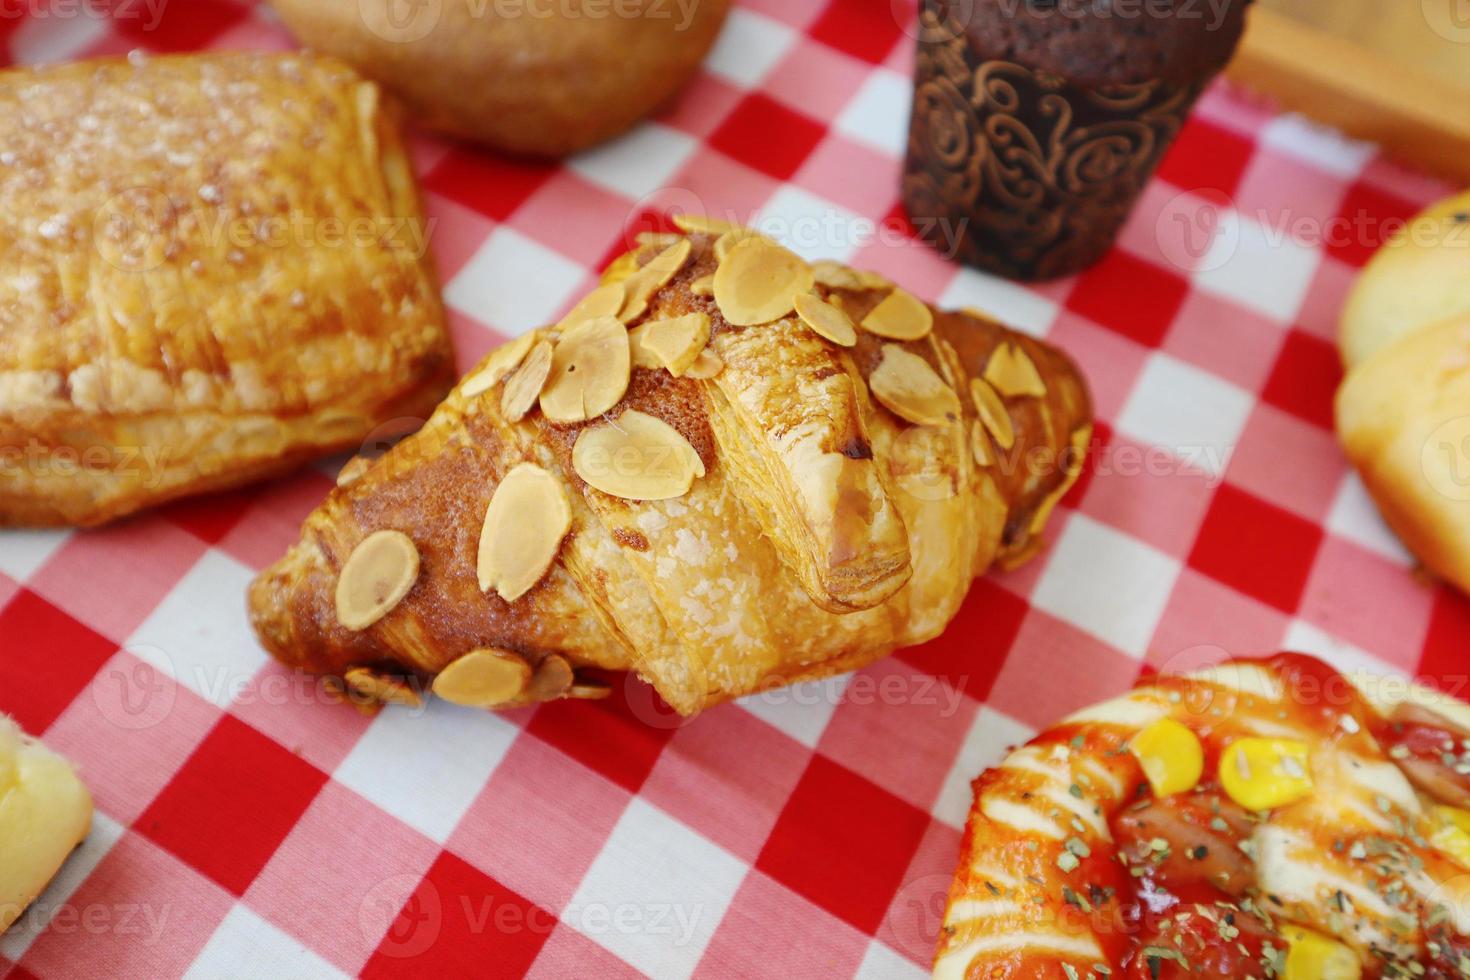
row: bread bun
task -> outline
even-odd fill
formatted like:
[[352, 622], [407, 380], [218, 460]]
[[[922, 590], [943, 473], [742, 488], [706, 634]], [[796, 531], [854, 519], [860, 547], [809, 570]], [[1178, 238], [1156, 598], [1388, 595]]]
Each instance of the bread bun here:
[[1336, 415], [1339, 438], [1388, 524], [1427, 568], [1470, 593], [1470, 195], [1469, 191], [1426, 209], [1376, 254], [1359, 277], [1344, 308], [1340, 328], [1340, 348], [1349, 373], [1337, 394]]
[[654, 110], [684, 84], [708, 51], [726, 15], [729, 0], [273, 0], [277, 11], [302, 44], [341, 57], [394, 92], [423, 124], [438, 130], [513, 153], [551, 157], [568, 154], [618, 135]]
[[1411, 330], [1353, 367], [1338, 393], [1336, 405], [1339, 438], [1389, 525], [1428, 568], [1470, 593], [1470, 311], [1429, 326]]
[[1470, 191], [1430, 207], [1414, 218], [1406, 229], [1381, 248], [1362, 272], [1350, 295], [1342, 317], [1340, 343], [1344, 361], [1350, 369], [1412, 329], [1470, 311]]

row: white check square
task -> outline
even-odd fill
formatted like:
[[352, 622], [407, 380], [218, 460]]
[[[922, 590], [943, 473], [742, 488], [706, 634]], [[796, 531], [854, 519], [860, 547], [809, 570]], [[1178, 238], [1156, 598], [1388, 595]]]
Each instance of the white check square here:
[[1220, 226], [1193, 279], [1194, 286], [1252, 309], [1283, 325], [1291, 323], [1301, 308], [1323, 254], [1319, 248], [1299, 242], [1286, 224], [1275, 221], [1269, 226], [1231, 210], [1220, 212]]
[[452, 306], [512, 337], [550, 323], [588, 273], [581, 265], [511, 228], [503, 226], [495, 229], [484, 244], [452, 279], [445, 290], [445, 299]]
[[220, 551], [208, 550], [123, 645], [130, 652], [147, 661], [214, 705], [225, 708], [242, 692], [268, 659], [249, 624], [244, 597], [254, 574], [251, 569]]
[[1217, 477], [1224, 473], [1254, 403], [1250, 394], [1217, 376], [1160, 352], [1150, 356], [1116, 422], [1119, 431], [1169, 451], [1186, 465]]
[[1049, 557], [1032, 599], [1035, 606], [1104, 641], [1127, 655], [1142, 658], [1167, 604], [1180, 570], [1179, 562], [1139, 540], [1081, 514], [1073, 514]]
[[0, 531], [0, 571], [19, 582], [23, 582], [46, 562], [48, 558], [62, 547], [71, 534], [69, 530], [8, 530]]
[[818, 196], [793, 185], [786, 184], [776, 191], [762, 208], [756, 223], [758, 228], [809, 261], [827, 259], [846, 261], [865, 241], [870, 241], [878, 229], [871, 219], [860, 216]]
[[619, 138], [577, 155], [568, 161], [568, 167], [588, 180], [620, 195], [636, 200], [647, 196], [665, 185], [683, 165], [699, 144], [693, 137], [657, 123], [647, 122]]
[[281, 931], [244, 905], [237, 903], [226, 916], [185, 975], [186, 980], [211, 980], [223, 977], [291, 977], [337, 978], [346, 976], [299, 942]]
[[677, 980], [691, 975], [747, 872], [746, 865], [696, 832], [641, 799], [635, 797], [627, 808], [562, 915], [562, 922], [579, 931], [649, 976]]
[[1021, 285], [970, 267], [961, 267], [949, 285], [941, 295], [937, 305], [941, 308], [958, 310], [974, 308], [1005, 325], [1038, 338], [1046, 337], [1059, 312], [1059, 304]]
[[381, 712], [334, 774], [334, 778], [438, 843], [445, 842], [510, 748], [521, 729], [495, 713], [464, 708], [431, 698], [422, 710], [393, 709]]
[[835, 121], [835, 130], [893, 157], [902, 155], [907, 144], [913, 85], [908, 78], [890, 70], [880, 68], [873, 71], [849, 104], [843, 110]]
[[972, 781], [982, 772], [1000, 762], [1010, 748], [1023, 744], [1035, 735], [1030, 727], [988, 706], [982, 706], [948, 774], [932, 812], [935, 818], [952, 827], [963, 829], [973, 802]]
[[1349, 473], [1343, 481], [1326, 519], [1327, 527], [1336, 534], [1405, 567], [1412, 567], [1415, 560], [1386, 523], [1357, 473]]
[[736, 6], [731, 10], [718, 38], [705, 63], [705, 69], [742, 88], [753, 88], [783, 58], [796, 39], [796, 32], [791, 28], [772, 19]]

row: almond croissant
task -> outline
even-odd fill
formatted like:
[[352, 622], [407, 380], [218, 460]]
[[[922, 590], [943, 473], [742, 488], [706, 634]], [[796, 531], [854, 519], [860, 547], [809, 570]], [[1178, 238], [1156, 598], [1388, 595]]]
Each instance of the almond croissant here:
[[535, 331], [490, 354], [416, 433], [376, 461], [354, 460], [289, 553], [252, 584], [250, 610], [263, 643], [286, 664], [335, 677], [378, 701], [415, 700], [422, 682], [456, 703], [500, 707], [600, 691], [577, 673], [584, 667], [636, 671], [682, 714], [762, 689], [843, 672], [940, 633], [956, 612], [972, 579], [992, 565], [1017, 563], [1033, 553], [1049, 511], [1076, 478], [1091, 430], [1089, 395], [1074, 365], [1059, 351], [975, 315], [938, 313], [880, 277], [826, 261], [810, 265], [762, 235], [709, 219], [681, 219], [686, 235], [654, 235], [609, 267], [602, 284], [556, 325]]

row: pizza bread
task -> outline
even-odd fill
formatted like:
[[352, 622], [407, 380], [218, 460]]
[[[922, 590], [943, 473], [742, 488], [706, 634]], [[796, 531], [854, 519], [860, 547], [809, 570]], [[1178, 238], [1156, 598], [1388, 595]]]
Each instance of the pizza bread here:
[[1435, 691], [1392, 678], [1342, 675], [1314, 658], [1286, 653], [1268, 659], [1232, 661], [1195, 674], [1152, 676], [1127, 695], [1077, 713], [1036, 737], [979, 778], [935, 961], [935, 978], [1105, 977], [1167, 980], [1245, 977], [1323, 980], [1363, 977], [1461, 977], [1470, 975], [1470, 707]]

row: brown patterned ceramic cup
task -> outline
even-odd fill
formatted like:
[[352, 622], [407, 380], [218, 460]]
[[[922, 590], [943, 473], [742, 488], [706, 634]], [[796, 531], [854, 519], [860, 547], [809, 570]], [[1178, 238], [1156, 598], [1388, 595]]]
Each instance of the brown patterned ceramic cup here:
[[[1096, 83], [1075, 81], [1047, 69], [1022, 63], [1014, 44], [996, 45], [1006, 57], [990, 57], [986, 42], [998, 34], [983, 19], [1001, 17], [1005, 4], [928, 0], [922, 4], [913, 108], [901, 196], [918, 233], [950, 256], [992, 273], [1019, 280], [1046, 280], [1075, 273], [1096, 262], [1107, 251], [1198, 96], [1225, 60], [1192, 72], [1164, 71], [1151, 79]], [[1226, 57], [1239, 33], [1238, 17], [1225, 48]], [[1078, 52], [1070, 49], [1064, 55], [1078, 64]]]

